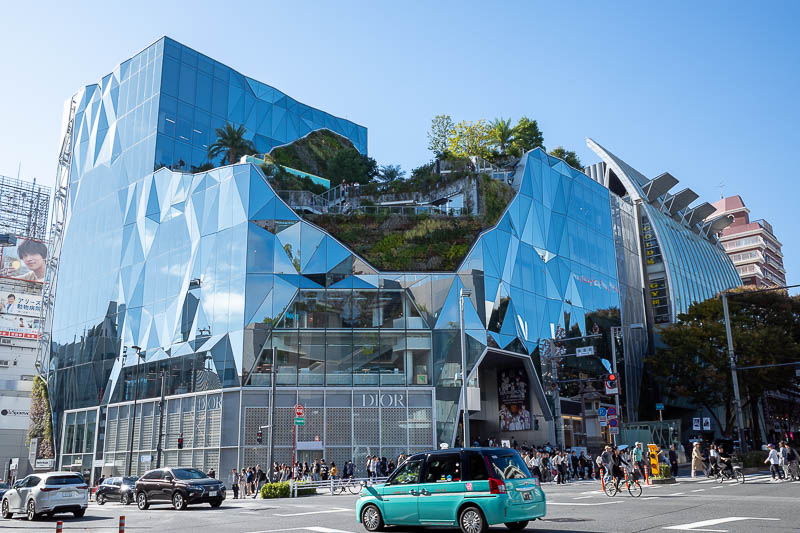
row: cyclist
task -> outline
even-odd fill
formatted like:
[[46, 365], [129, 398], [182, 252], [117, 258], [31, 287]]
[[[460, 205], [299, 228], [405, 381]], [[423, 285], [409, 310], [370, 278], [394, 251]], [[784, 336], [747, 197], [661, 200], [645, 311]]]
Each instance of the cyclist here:
[[733, 468], [730, 455], [728, 455], [723, 446], [719, 446], [717, 452], [718, 462], [718, 466], [721, 472], [729, 475], [733, 475]]
[[611, 472], [615, 483], [615, 487], [619, 490], [619, 484], [624, 478], [624, 472], [623, 465], [627, 467], [629, 463], [625, 460], [621, 454], [619, 449], [615, 446], [611, 460]]

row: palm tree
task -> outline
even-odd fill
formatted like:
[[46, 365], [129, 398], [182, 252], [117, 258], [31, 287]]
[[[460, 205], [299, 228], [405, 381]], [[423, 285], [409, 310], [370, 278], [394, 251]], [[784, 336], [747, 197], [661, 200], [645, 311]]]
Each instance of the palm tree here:
[[513, 133], [513, 128], [509, 119], [495, 119], [492, 123], [490, 132], [493, 142], [499, 149], [501, 154], [505, 155], [507, 149], [512, 141]]
[[225, 154], [223, 161], [227, 160], [228, 164], [233, 164], [243, 155], [256, 151], [252, 142], [244, 138], [246, 131], [245, 127], [241, 124], [237, 129], [232, 123], [226, 123], [225, 127], [216, 129], [217, 140], [208, 148], [208, 157], [212, 160], [222, 154]]
[[400, 165], [385, 165], [380, 167], [380, 176], [382, 180], [386, 182], [390, 182], [398, 179], [402, 179], [405, 175], [405, 171], [401, 169]]

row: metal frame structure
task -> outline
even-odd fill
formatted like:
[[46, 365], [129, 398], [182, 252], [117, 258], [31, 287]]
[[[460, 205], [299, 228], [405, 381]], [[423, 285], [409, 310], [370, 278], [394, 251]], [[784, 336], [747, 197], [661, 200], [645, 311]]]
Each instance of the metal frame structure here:
[[50, 203], [50, 192], [48, 187], [37, 185], [35, 180], [31, 182], [0, 175], [0, 227], [4, 233], [40, 241], [47, 241], [47, 220]]
[[45, 280], [43, 284], [40, 322], [42, 329], [40, 333], [35, 366], [38, 374], [47, 380], [49, 376], [49, 357], [53, 310], [55, 297], [55, 289], [58, 272], [58, 265], [62, 244], [68, 205], [68, 200], [73, 149], [73, 134], [77, 105], [77, 95], [70, 100], [66, 126], [58, 159], [55, 187], [53, 195], [50, 235], [51, 240], [48, 253]]

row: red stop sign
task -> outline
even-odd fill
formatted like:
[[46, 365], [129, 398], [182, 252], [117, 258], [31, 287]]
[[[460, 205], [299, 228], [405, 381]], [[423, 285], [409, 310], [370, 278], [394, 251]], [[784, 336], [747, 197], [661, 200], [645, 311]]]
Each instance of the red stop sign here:
[[302, 404], [298, 404], [296, 405], [295, 406], [295, 415], [298, 417], [303, 417], [305, 413], [305, 409], [303, 405]]

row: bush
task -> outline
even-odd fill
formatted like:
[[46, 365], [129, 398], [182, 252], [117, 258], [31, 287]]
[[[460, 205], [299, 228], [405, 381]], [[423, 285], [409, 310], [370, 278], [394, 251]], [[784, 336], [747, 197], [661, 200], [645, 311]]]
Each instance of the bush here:
[[282, 498], [287, 498], [291, 496], [290, 485], [288, 482], [278, 482], [276, 483], [267, 483], [262, 486], [261, 491], [261, 497], [265, 499]]
[[[261, 498], [265, 499], [284, 498], [292, 497], [291, 486], [289, 482], [279, 482], [275, 483], [267, 483], [262, 486], [261, 491]], [[297, 495], [302, 496], [315, 495], [317, 490], [313, 487], [304, 486], [303, 481], [298, 483]]]
[[755, 467], [764, 467], [765, 465], [764, 461], [765, 461], [767, 457], [767, 451], [754, 450], [747, 453], [741, 456], [742, 463], [744, 468]]
[[670, 465], [662, 462], [659, 466], [659, 473], [653, 477], [656, 479], [668, 479], [672, 477], [671, 469]]

